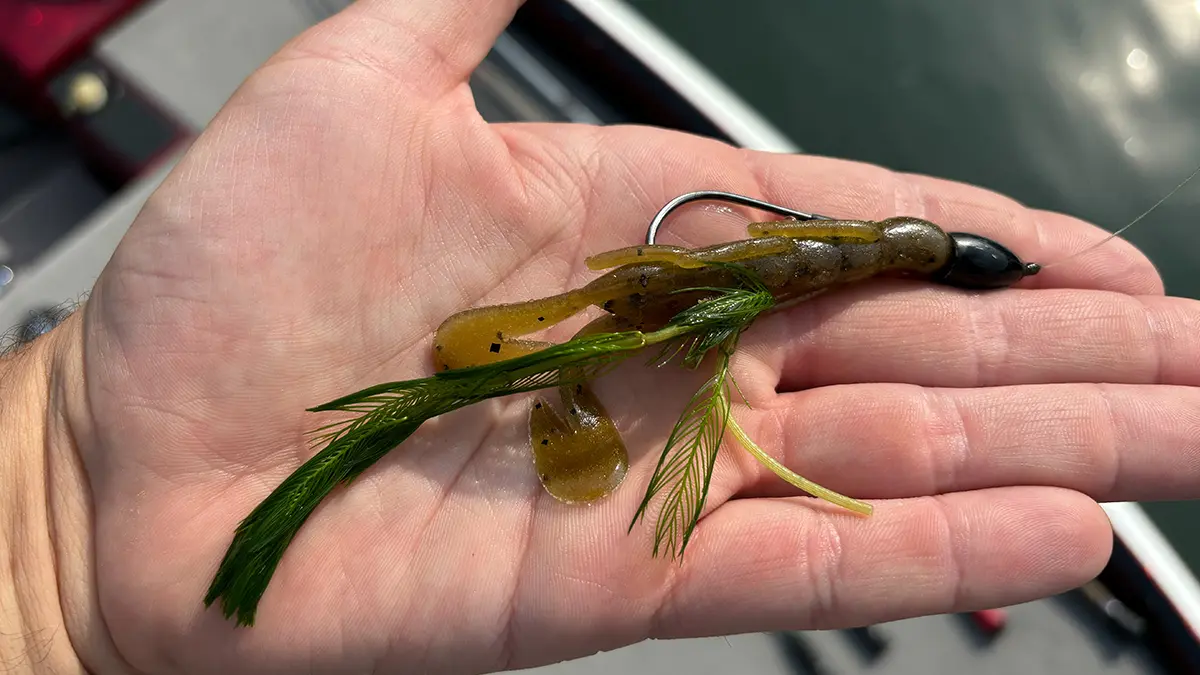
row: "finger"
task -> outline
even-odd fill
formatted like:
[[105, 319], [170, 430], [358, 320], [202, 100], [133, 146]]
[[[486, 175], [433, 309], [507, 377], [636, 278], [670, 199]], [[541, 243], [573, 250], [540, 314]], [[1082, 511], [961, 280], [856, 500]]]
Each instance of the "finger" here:
[[1077, 493], [1047, 488], [1007, 488], [879, 504], [872, 518], [822, 512], [799, 500], [739, 500], [725, 503], [700, 523], [684, 564], [657, 617], [652, 637], [667, 638], [792, 629], [824, 629], [855, 626], [916, 616], [1009, 605], [1051, 595], [1082, 584], [1101, 571], [1111, 551], [1112, 531], [1099, 505]]
[[[497, 125], [496, 129], [507, 139], [528, 190], [549, 202], [570, 205], [582, 218], [588, 236], [582, 256], [643, 241], [649, 220], [670, 198], [699, 189], [728, 190], [835, 217], [878, 219], [902, 214], [930, 219], [947, 229], [977, 232], [1009, 246], [1025, 260], [1051, 263], [1105, 238], [1107, 231], [1067, 216], [1032, 210], [993, 192], [963, 184], [894, 172], [872, 165], [820, 157], [745, 151], [721, 143], [663, 130], [634, 127], [591, 129], [538, 124]], [[1022, 286], [1096, 288], [1135, 294], [1163, 294], [1162, 282], [1150, 261], [1131, 245], [1118, 238], [1083, 257], [1022, 282]], [[682, 208], [664, 226], [662, 242], [690, 245], [745, 238], [745, 223], [752, 217], [761, 219], [763, 213], [738, 207], [723, 207], [723, 211], [738, 217], [714, 217], [714, 205], [698, 204]], [[562, 247], [578, 246], [578, 228], [561, 221]]]
[[777, 378], [772, 384], [781, 392], [832, 384], [862, 382], [904, 382], [926, 386], [974, 387], [1032, 383], [1093, 381], [1200, 385], [1200, 300], [1152, 295], [1135, 297], [1112, 292], [1053, 289], [1013, 289], [1004, 292], [977, 294], [940, 292], [931, 288], [881, 283], [819, 298], [760, 320], [741, 342], [742, 352]]
[[[1055, 486], [1082, 492], [1099, 501], [1137, 501], [1196, 498], [1200, 490], [1200, 387], [1121, 385], [1041, 385], [979, 389], [924, 389], [907, 385], [865, 384], [824, 388], [783, 395], [768, 408], [734, 411], [752, 440], [795, 472], [828, 487], [864, 499], [911, 497], [1011, 485]], [[746, 495], [793, 495], [797, 492], [730, 442], [726, 447], [740, 469], [719, 474], [713, 478], [718, 493]]]
[[358, 0], [343, 11], [302, 35], [280, 53], [284, 59], [299, 55], [314, 54], [385, 74], [398, 86], [410, 91], [418, 90], [432, 97], [465, 83], [470, 74], [486, 55], [499, 35], [511, 20], [523, 0]]

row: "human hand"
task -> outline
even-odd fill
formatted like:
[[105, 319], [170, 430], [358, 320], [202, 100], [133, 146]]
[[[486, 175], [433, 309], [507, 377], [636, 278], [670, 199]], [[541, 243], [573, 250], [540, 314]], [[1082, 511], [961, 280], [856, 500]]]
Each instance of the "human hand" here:
[[[430, 336], [444, 318], [464, 307], [546, 296], [591, 279], [584, 257], [642, 240], [649, 217], [672, 196], [697, 189], [725, 189], [835, 216], [914, 215], [995, 238], [1031, 261], [1054, 261], [1102, 238], [1101, 229], [1028, 208], [979, 189], [848, 162], [748, 152], [666, 130], [530, 124], [487, 125], [477, 116], [465, 79], [513, 13], [517, 0], [362, 1], [290, 43], [244, 85], [152, 198], [104, 271], [83, 313], [57, 337], [83, 374], [62, 404], [73, 442], [50, 449], [49, 486], [62, 505], [52, 513], [57, 549], [94, 554], [58, 557], [65, 624], [83, 659], [96, 670], [261, 673], [302, 670], [476, 672], [536, 665], [630, 644], [641, 639], [849, 625], [1015, 603], [1072, 588], [1093, 577], [1108, 559], [1112, 533], [1097, 500], [1195, 497], [1200, 491], [1200, 304], [1166, 296], [1150, 262], [1119, 240], [1003, 292], [974, 294], [910, 283], [871, 282], [760, 320], [742, 341], [733, 372], [751, 405], [733, 412], [752, 437], [795, 471], [877, 507], [869, 520], [782, 496], [796, 493], [730, 443], [720, 456], [704, 517], [682, 563], [650, 557], [650, 527], [625, 532], [664, 440], [696, 382], [629, 367], [596, 387], [630, 444], [632, 468], [618, 493], [591, 508], [563, 505], [542, 493], [528, 454], [524, 400], [493, 400], [437, 419], [318, 509], [293, 541], [261, 603], [255, 628], [239, 628], [200, 602], [238, 521], [311, 453], [305, 433], [324, 422], [303, 409], [373, 383], [428, 375]], [[740, 237], [738, 217], [695, 211], [673, 223], [670, 236], [692, 243]]]

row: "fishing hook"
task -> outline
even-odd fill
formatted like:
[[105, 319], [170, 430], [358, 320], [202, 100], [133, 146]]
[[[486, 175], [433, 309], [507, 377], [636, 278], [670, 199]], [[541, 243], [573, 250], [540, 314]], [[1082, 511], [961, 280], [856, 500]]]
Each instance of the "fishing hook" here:
[[704, 200], [715, 201], [721, 201], [754, 208], [802, 221], [817, 220], [832, 220], [828, 216], [798, 211], [782, 206], [742, 195], [727, 192], [707, 190], [686, 193], [673, 199], [663, 207], [649, 224], [646, 240], [647, 245], [654, 245], [656, 236], [667, 216], [679, 207], [687, 203]]

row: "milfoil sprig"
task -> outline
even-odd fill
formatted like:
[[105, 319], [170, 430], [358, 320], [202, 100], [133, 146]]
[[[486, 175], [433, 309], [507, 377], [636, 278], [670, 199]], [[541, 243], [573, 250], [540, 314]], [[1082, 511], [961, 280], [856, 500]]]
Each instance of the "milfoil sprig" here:
[[[676, 504], [667, 512], [671, 522], [660, 520], [655, 555], [663, 542], [679, 542], [672, 550], [680, 555], [703, 508], [718, 447], [727, 426], [739, 430], [729, 414], [728, 363], [738, 336], [775, 303], [771, 294], [753, 277], [745, 273], [742, 287], [680, 290], [709, 290], [713, 294], [684, 310], [659, 330], [648, 332], [631, 331], [586, 335], [527, 355], [488, 364], [439, 372], [429, 377], [376, 385], [309, 409], [313, 412], [341, 411], [354, 416], [318, 429], [315, 440], [326, 446], [293, 472], [240, 523], [205, 597], [206, 607], [218, 601], [225, 618], [236, 617], [238, 625], [253, 625], [257, 606], [286, 550], [311, 513], [335, 487], [351, 481], [414, 433], [426, 420], [489, 399], [594, 380], [637, 351], [654, 344], [684, 355], [683, 364], [695, 368], [714, 348], [718, 353], [719, 372], [695, 397], [669, 442], [651, 484], [655, 493], [672, 481], [678, 481], [668, 493]], [[695, 447], [684, 462], [666, 462], [667, 454], [680, 448]], [[776, 463], [772, 470], [804, 480]], [[826, 490], [827, 498], [848, 499]], [[660, 476], [665, 463], [671, 470]]]
[[[721, 293], [708, 304], [691, 308], [695, 322], [706, 326], [705, 332], [687, 337], [690, 346], [682, 362], [693, 369], [712, 350], [716, 350], [715, 373], [693, 396], [672, 430], [641, 502], [630, 524], [630, 530], [644, 517], [658, 493], [664, 494], [655, 529], [654, 557], [663, 551], [680, 560], [703, 512], [718, 452], [726, 430], [731, 431], [743, 447], [757, 460], [785, 481], [809, 494], [863, 515], [870, 516], [874, 509], [868, 504], [840, 494], [791, 471], [756, 445], [731, 415], [731, 390], [737, 386], [730, 373], [730, 362], [740, 336], [758, 315], [774, 307], [773, 297], [755, 278], [747, 276], [745, 280], [749, 293]], [[708, 324], [701, 318], [710, 315], [721, 319]]]

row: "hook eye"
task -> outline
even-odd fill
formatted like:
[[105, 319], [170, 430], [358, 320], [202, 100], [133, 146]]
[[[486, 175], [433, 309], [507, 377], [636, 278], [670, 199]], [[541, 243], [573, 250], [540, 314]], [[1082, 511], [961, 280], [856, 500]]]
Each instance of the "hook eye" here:
[[832, 220], [827, 216], [799, 211], [768, 202], [733, 193], [718, 191], [696, 191], [681, 195], [673, 199], [660, 209], [648, 227], [646, 241], [647, 245], [654, 245], [657, 234], [669, 214], [685, 204], [697, 201], [718, 201], [755, 208], [768, 212], [802, 221], [817, 220]]

